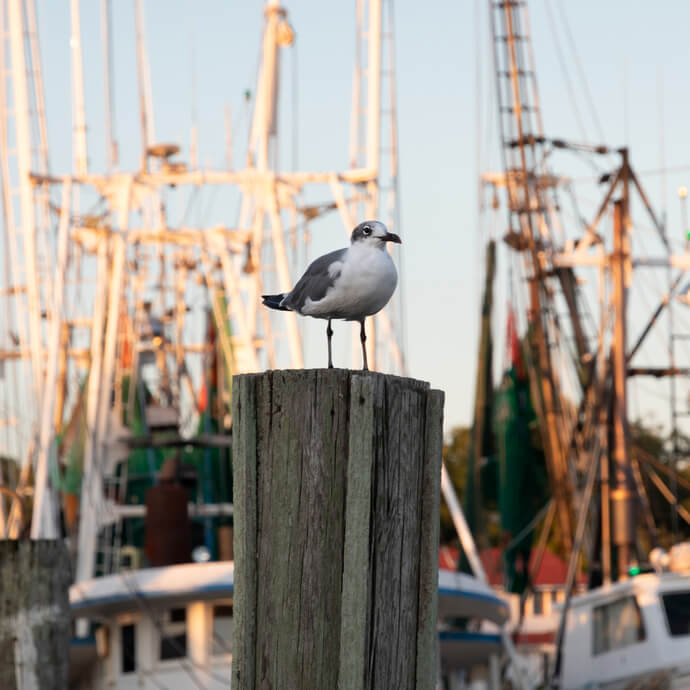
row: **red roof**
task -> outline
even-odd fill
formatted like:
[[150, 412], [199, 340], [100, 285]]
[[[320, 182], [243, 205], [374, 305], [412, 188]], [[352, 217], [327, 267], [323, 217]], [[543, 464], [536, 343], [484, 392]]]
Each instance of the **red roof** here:
[[[535, 585], [544, 587], [553, 586], [563, 586], [566, 580], [568, 565], [564, 560], [545, 549], [535, 580]], [[497, 546], [480, 551], [480, 558], [488, 579], [491, 586], [500, 587], [503, 583], [501, 552]], [[458, 560], [458, 549], [446, 546], [441, 546], [439, 556], [439, 568], [456, 569]], [[530, 557], [530, 571], [533, 567], [536, 551], [532, 550]], [[584, 583], [585, 579], [582, 574], [578, 574], [577, 583]]]
[[441, 546], [439, 550], [439, 569], [455, 570], [457, 569], [458, 557], [459, 553], [457, 548], [446, 546]]
[[554, 644], [556, 635], [554, 630], [549, 632], [537, 633], [526, 633], [522, 632], [518, 633], [513, 633], [512, 636], [514, 643], [520, 645], [541, 645]]

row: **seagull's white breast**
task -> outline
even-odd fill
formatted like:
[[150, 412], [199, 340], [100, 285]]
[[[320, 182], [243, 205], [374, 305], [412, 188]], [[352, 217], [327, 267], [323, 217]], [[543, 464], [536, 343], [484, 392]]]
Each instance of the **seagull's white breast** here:
[[341, 272], [335, 279], [333, 285], [322, 299], [314, 302], [307, 300], [302, 311], [306, 315], [325, 318], [335, 318], [351, 320], [359, 320], [380, 311], [390, 299], [397, 285], [397, 270], [387, 250], [355, 243], [348, 250], [339, 266]]

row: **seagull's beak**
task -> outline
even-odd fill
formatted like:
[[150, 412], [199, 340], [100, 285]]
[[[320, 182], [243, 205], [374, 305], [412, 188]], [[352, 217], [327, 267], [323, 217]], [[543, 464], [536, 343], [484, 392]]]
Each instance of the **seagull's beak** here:
[[387, 234], [383, 235], [381, 239], [385, 242], [389, 241], [392, 242], [400, 244], [402, 243], [400, 238], [397, 234], [393, 233], [385, 233]]

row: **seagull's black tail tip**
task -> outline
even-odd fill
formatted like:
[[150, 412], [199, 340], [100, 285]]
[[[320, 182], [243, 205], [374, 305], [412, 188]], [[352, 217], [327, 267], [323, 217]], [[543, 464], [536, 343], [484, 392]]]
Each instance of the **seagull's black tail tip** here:
[[268, 307], [272, 309], [287, 311], [291, 311], [287, 307], [280, 305], [285, 296], [285, 294], [276, 294], [274, 295], [262, 295], [263, 304]]

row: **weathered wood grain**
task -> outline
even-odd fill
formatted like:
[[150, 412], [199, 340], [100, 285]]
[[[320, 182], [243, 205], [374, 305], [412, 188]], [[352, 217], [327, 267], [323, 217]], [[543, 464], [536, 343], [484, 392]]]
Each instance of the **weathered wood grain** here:
[[256, 478], [257, 474], [256, 433], [256, 380], [250, 375], [233, 380], [233, 399], [232, 403], [233, 425], [233, 488], [234, 518], [233, 549], [235, 557], [234, 566], [234, 604], [232, 686], [250, 689], [255, 688], [254, 676], [256, 637], [255, 603], [256, 599], [257, 515]]
[[68, 591], [71, 580], [71, 570], [67, 546], [60, 540], [0, 541], [0, 686], [3, 690], [68, 688], [70, 623]]
[[417, 690], [430, 690], [435, 687], [430, 680], [436, 676], [439, 640], [436, 631], [436, 624], [438, 617], [438, 572], [439, 552], [441, 463], [443, 444], [442, 424], [443, 420], [444, 392], [432, 389], [428, 394], [426, 412], [426, 427], [424, 475], [422, 481], [422, 515], [420, 539], [420, 556], [419, 603], [417, 639]]
[[369, 559], [370, 515], [374, 450], [374, 414], [375, 380], [371, 377], [360, 376], [352, 378], [349, 422], [352, 429], [357, 429], [357, 433], [351, 434], [348, 451], [344, 557], [343, 567], [340, 652], [340, 664], [338, 680], [338, 690], [361, 687], [366, 669], [367, 607], [362, 605], [368, 599], [369, 577]]
[[435, 680], [436, 596], [442, 395], [422, 382], [385, 375], [338, 370], [273, 371], [235, 377], [233, 388], [233, 431], [235, 558], [235, 618], [233, 648], [233, 687], [242, 689], [385, 688], [433, 689]]
[[424, 459], [427, 383], [393, 377], [382, 377], [377, 387], [374, 408], [374, 437], [375, 451], [369, 564], [370, 572], [367, 642], [367, 667], [364, 688], [414, 688], [416, 680], [416, 646], [421, 508], [421, 478]]

